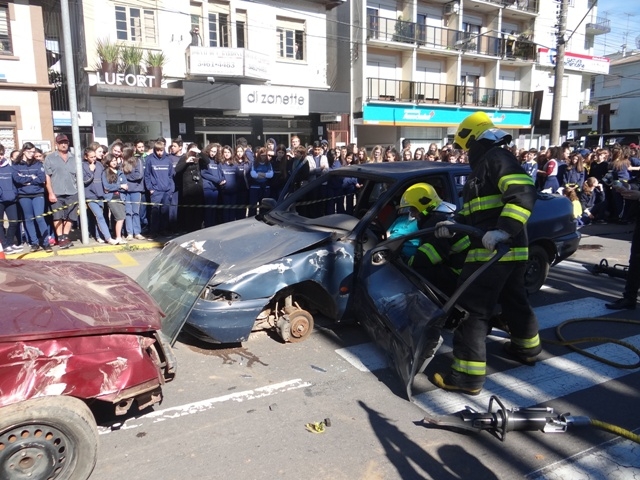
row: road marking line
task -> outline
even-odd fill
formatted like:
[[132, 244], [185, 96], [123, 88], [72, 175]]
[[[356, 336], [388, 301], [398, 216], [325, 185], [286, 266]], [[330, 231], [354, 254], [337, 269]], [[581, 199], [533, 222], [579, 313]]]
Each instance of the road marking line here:
[[[562, 356], [553, 357], [537, 362], [535, 369], [524, 365], [504, 372], [498, 372], [487, 376], [481, 395], [470, 397], [438, 389], [420, 394], [414, 397], [414, 402], [423, 410], [434, 416], [451, 414], [464, 409], [467, 405], [479, 411], [486, 411], [490, 396], [497, 395], [507, 407], [528, 407], [542, 403], [635, 373], [635, 372], [614, 367], [573, 352]], [[617, 345], [608, 343], [586, 349], [587, 351], [615, 362], [631, 363], [637, 358], [634, 353]], [[640, 334], [623, 340], [634, 345], [640, 342]], [[624, 384], [618, 387], [624, 390]], [[633, 394], [630, 388], [629, 395]]]
[[638, 457], [637, 446], [634, 441], [618, 438], [553, 463], [526, 475], [525, 478], [532, 480], [560, 480], [570, 478], [589, 478], [597, 471], [597, 477], [610, 479], [637, 478], [640, 474], [640, 468], [638, 464]]
[[[596, 317], [611, 314], [611, 310], [606, 309], [604, 300], [593, 297], [587, 297], [534, 308], [539, 324], [539, 329], [542, 330], [556, 326], [566, 320], [583, 317]], [[379, 370], [388, 367], [388, 356], [373, 343], [369, 342], [335, 350], [337, 354], [343, 358], [357, 369], [362, 372]], [[451, 344], [451, 335], [444, 332], [445, 343], [438, 349], [438, 354], [444, 354], [452, 351]]]
[[104, 435], [116, 430], [122, 430], [138, 428], [151, 419], [151, 423], [156, 423], [198, 413], [204, 412], [214, 408], [216, 404], [229, 401], [242, 402], [266, 397], [280, 393], [307, 387], [312, 386], [312, 383], [303, 382], [300, 378], [275, 384], [269, 385], [246, 391], [236, 392], [218, 397], [211, 398], [186, 404], [161, 410], [154, 411], [148, 414], [127, 419], [123, 424], [115, 424], [111, 427], [99, 426], [98, 428], [99, 434]]
[[120, 263], [115, 265], [110, 265], [112, 268], [136, 266], [140, 264], [129, 254], [127, 253], [113, 253]]

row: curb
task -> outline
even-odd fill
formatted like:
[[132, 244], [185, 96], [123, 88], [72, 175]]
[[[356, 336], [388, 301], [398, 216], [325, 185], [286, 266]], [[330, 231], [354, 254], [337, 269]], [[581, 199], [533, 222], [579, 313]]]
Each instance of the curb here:
[[6, 255], [7, 259], [16, 259], [21, 260], [40, 259], [61, 256], [83, 255], [95, 253], [123, 252], [145, 250], [149, 250], [163, 247], [166, 242], [162, 241], [140, 241], [140, 243], [129, 243], [125, 245], [111, 245], [107, 244], [81, 245], [77, 247], [73, 247], [65, 249], [61, 249], [54, 245], [53, 252], [49, 253], [41, 250], [34, 252], [26, 252]]

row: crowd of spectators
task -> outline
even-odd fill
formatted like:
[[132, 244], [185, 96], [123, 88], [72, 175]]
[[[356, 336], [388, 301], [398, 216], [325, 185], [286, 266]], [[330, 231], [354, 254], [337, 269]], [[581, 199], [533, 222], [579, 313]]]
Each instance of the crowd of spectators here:
[[[437, 162], [468, 163], [466, 153], [449, 144], [439, 147], [436, 143], [412, 149], [409, 139], [403, 140], [400, 152], [393, 146], [377, 145], [370, 149], [352, 144], [331, 149], [326, 139], [304, 146], [296, 135], [288, 146], [269, 138], [265, 144], [254, 148], [242, 137], [233, 146], [210, 143], [202, 149], [195, 143], [185, 144], [179, 136], [167, 146], [164, 139], [128, 143], [117, 140], [108, 146], [93, 142], [82, 151], [84, 192], [87, 201], [90, 236], [99, 243], [124, 244], [134, 240], [142, 241], [175, 233], [188, 232], [253, 215], [264, 197], [278, 198], [292, 175], [294, 189], [334, 169], [353, 164], [420, 160]], [[26, 242], [32, 251], [42, 249], [50, 253], [54, 244], [64, 249], [72, 245], [68, 234], [78, 220], [76, 175], [67, 137], [59, 134], [56, 138], [56, 150], [46, 155], [29, 142], [7, 155], [0, 144], [0, 216], [6, 217], [8, 227], [0, 230], [2, 244], [6, 253], [20, 253]], [[613, 147], [591, 151], [563, 146], [527, 150], [509, 147], [520, 160], [524, 170], [533, 177], [539, 190], [552, 194], [567, 196], [573, 204], [576, 220], [580, 224], [611, 222], [630, 223], [635, 217], [638, 202], [627, 202], [611, 187], [615, 181], [632, 187], [640, 172], [637, 145]], [[322, 184], [327, 198], [353, 197], [361, 186], [356, 178], [347, 178], [340, 184]], [[341, 211], [342, 202], [336, 202], [332, 211]]]

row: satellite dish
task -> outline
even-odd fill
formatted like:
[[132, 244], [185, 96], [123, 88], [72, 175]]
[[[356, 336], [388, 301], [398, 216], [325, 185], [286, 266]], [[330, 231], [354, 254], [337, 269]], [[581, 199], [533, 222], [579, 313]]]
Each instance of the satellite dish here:
[[639, 35], [635, 38], [636, 48], [639, 49], [640, 49], [640, 35]]

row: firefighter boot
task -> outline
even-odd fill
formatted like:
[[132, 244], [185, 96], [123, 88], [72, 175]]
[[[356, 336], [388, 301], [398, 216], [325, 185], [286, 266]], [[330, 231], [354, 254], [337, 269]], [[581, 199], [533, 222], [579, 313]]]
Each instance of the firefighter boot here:
[[439, 373], [435, 373], [433, 379], [433, 383], [440, 388], [448, 391], [452, 391], [474, 396], [480, 393], [484, 384], [485, 376], [468, 375], [453, 370], [445, 376]]
[[517, 346], [513, 343], [509, 341], [504, 344], [504, 350], [507, 354], [521, 363], [528, 366], [535, 366], [537, 359], [538, 354], [542, 351], [542, 347], [540, 344], [534, 347], [530, 348], [522, 348]]

